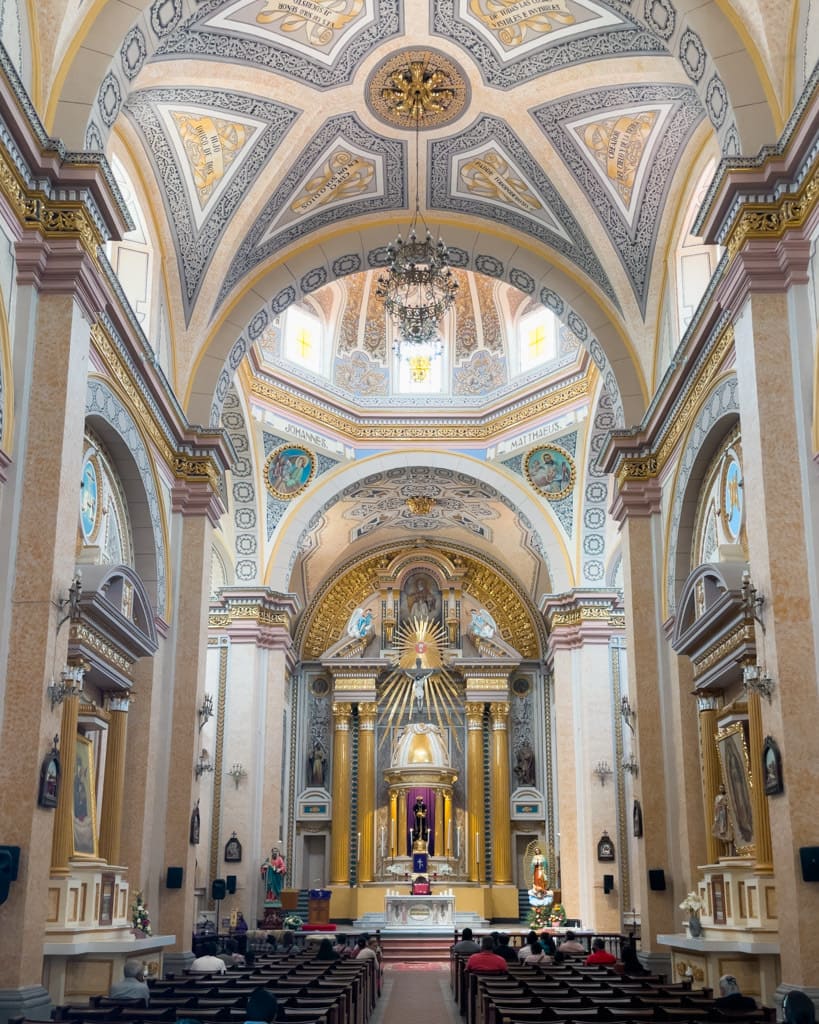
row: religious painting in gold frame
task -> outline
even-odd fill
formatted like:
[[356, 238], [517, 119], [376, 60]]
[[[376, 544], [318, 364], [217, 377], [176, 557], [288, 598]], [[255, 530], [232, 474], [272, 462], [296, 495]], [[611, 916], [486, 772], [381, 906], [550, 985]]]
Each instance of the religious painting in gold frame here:
[[752, 782], [744, 723], [738, 722], [718, 731], [717, 740], [722, 779], [728, 799], [728, 811], [733, 831], [733, 840], [736, 851], [740, 855], [753, 853], [755, 848], [751, 790]]
[[91, 741], [79, 734], [76, 738], [72, 791], [73, 857], [97, 858], [98, 854], [96, 820], [95, 790], [93, 750]]
[[297, 445], [284, 444], [269, 453], [265, 461], [264, 472], [265, 485], [270, 494], [279, 500], [288, 501], [302, 492], [309, 484], [315, 475], [317, 467], [316, 455], [308, 449]]
[[548, 444], [532, 449], [524, 458], [524, 472], [527, 480], [536, 491], [551, 501], [561, 500], [571, 494], [575, 480], [575, 463], [570, 453], [558, 445]]

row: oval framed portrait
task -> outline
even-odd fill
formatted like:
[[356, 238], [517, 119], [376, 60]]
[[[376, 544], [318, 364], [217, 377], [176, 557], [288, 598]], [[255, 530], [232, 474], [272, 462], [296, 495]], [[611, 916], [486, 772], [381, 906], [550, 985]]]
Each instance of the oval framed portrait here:
[[311, 451], [300, 446], [292, 445], [281, 445], [272, 451], [267, 457], [264, 468], [265, 483], [270, 494], [279, 499], [287, 501], [301, 493], [313, 479], [316, 471], [316, 457]]
[[89, 544], [94, 542], [99, 531], [102, 511], [102, 472], [98, 457], [92, 449], [86, 453], [83, 463], [81, 478], [80, 499], [80, 526], [85, 544]]
[[745, 508], [743, 489], [743, 478], [741, 460], [741, 454], [737, 447], [733, 446], [726, 451], [721, 471], [720, 488], [721, 516], [725, 531], [731, 540], [736, 543], [740, 541], [744, 526]]
[[552, 501], [560, 500], [568, 496], [573, 489], [576, 475], [574, 461], [569, 452], [557, 445], [549, 444], [532, 449], [524, 459], [524, 472], [529, 483], [536, 491]]

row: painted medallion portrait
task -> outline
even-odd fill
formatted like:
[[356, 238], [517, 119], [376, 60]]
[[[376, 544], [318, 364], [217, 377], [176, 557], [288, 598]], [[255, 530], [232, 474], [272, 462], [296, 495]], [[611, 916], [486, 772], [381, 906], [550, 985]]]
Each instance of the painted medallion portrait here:
[[541, 494], [553, 501], [567, 497], [571, 493], [575, 479], [575, 468], [573, 459], [567, 451], [555, 445], [544, 445], [530, 451], [524, 461], [524, 472], [529, 483]]
[[282, 445], [268, 455], [265, 465], [265, 481], [268, 491], [275, 497], [281, 500], [290, 500], [304, 490], [315, 475], [316, 467], [316, 457], [308, 450], [300, 446]]
[[102, 483], [100, 466], [95, 454], [88, 453], [84, 461], [81, 478], [80, 501], [80, 525], [84, 540], [87, 544], [93, 542], [99, 530], [101, 514]]
[[727, 452], [723, 463], [720, 486], [723, 524], [727, 533], [734, 542], [739, 541], [744, 522], [744, 507], [742, 469], [738, 454], [734, 448], [730, 448]]

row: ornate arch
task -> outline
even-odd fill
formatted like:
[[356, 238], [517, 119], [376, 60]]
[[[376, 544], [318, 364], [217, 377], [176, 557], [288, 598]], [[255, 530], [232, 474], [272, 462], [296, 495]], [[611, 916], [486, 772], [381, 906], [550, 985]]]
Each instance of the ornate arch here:
[[158, 615], [166, 618], [169, 581], [167, 577], [167, 551], [161, 499], [153, 473], [151, 458], [133, 417], [119, 397], [103, 379], [89, 376], [86, 398], [86, 418], [105, 441], [116, 464], [120, 467], [129, 463], [137, 470], [137, 479], [130, 473], [120, 473], [135, 533], [148, 530], [154, 540], [151, 549], [137, 547], [135, 554], [136, 569], [155, 605]]
[[690, 555], [695, 515], [692, 505], [717, 441], [723, 438], [727, 429], [727, 422], [739, 419], [738, 382], [732, 373], [718, 381], [705, 399], [687, 437], [678, 468], [669, 515], [669, 539], [666, 556], [666, 587], [665, 600], [667, 617], [675, 614], [677, 598], [690, 573]]

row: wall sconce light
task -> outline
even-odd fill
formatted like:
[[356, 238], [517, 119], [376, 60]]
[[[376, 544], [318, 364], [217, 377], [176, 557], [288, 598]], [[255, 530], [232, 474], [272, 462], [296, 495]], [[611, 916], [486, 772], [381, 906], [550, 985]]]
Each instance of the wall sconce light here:
[[757, 665], [753, 664], [744, 665], [743, 672], [743, 687], [746, 693], [749, 694], [754, 692], [767, 699], [769, 703], [772, 703], [772, 695], [775, 684], [771, 677]]
[[743, 572], [742, 576], [741, 591], [741, 600], [744, 611], [759, 624], [764, 634], [765, 627], [759, 612], [764, 603], [765, 599], [763, 596], [759, 595], [751, 580], [750, 570], [746, 568]]
[[199, 722], [199, 731], [201, 731], [205, 724], [214, 713], [213, 708], [213, 697], [209, 694], [205, 694], [201, 705], [198, 710]]
[[633, 733], [634, 729], [634, 720], [636, 717], [636, 713], [632, 708], [628, 696], [624, 695], [621, 700], [621, 716]]
[[51, 702], [51, 711], [67, 697], [79, 696], [83, 690], [84, 668], [78, 665], [70, 666], [66, 665], [61, 673], [61, 679], [58, 684], [52, 679], [47, 689], [47, 694]]
[[247, 777], [247, 772], [241, 763], [237, 762], [231, 766], [231, 768], [225, 773], [233, 779], [237, 790], [241, 780]]
[[214, 767], [210, 760], [207, 750], [203, 748], [200, 754], [199, 759], [194, 768], [196, 778], [198, 779], [206, 772], [214, 772]]
[[75, 619], [79, 617], [79, 604], [82, 593], [82, 573], [78, 570], [75, 574], [69, 587], [66, 596], [61, 597], [57, 600], [56, 605], [60, 612], [67, 610], [57, 623], [57, 631], [58, 633], [63, 624], [70, 619]]
[[613, 774], [612, 770], [608, 762], [602, 760], [597, 762], [593, 769], [593, 773], [598, 777], [602, 786], [604, 786], [607, 778]]
[[628, 759], [623, 761], [622, 766], [623, 771], [627, 772], [635, 777], [639, 774], [639, 766], [635, 758], [633, 753], [631, 753]]

